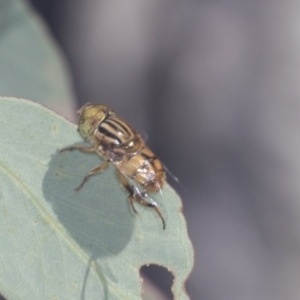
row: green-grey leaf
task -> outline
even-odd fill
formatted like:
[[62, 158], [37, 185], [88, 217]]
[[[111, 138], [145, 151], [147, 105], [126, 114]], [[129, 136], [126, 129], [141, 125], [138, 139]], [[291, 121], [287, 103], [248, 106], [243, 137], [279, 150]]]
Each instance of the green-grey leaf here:
[[59, 154], [56, 150], [81, 141], [75, 126], [42, 106], [29, 101], [10, 98], [0, 98], [0, 284], [0, 293], [8, 299], [32, 300], [49, 299], [98, 299], [141, 299], [141, 281], [139, 275], [139, 269], [142, 265], [154, 263], [165, 267], [174, 274], [173, 292], [176, 299], [189, 299], [184, 290], [184, 283], [191, 270], [193, 263], [193, 250], [188, 236], [179, 198], [169, 186], [165, 187], [162, 192], [154, 197], [158, 203], [167, 223], [167, 228], [163, 231], [161, 221], [151, 209], [135, 204], [139, 214], [135, 216], [127, 202], [127, 193], [121, 189], [112, 165], [103, 173], [91, 178], [78, 194], [74, 190], [88, 170], [102, 162], [96, 155], [82, 153], [77, 151]]
[[0, 95], [28, 98], [47, 106], [69, 117], [73, 116], [74, 106], [72, 100], [73, 96], [70, 88], [69, 79], [61, 54], [48, 32], [40, 18], [34, 13], [26, 2], [21, 0], [0, 0]]

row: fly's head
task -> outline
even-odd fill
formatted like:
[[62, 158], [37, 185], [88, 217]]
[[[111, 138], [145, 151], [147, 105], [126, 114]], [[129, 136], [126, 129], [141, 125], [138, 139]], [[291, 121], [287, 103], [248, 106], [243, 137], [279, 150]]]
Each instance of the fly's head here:
[[78, 110], [79, 115], [78, 127], [78, 131], [82, 137], [86, 140], [91, 138], [93, 134], [98, 127], [108, 116], [116, 114], [114, 112], [114, 111], [107, 106], [102, 104], [92, 104], [88, 103]]

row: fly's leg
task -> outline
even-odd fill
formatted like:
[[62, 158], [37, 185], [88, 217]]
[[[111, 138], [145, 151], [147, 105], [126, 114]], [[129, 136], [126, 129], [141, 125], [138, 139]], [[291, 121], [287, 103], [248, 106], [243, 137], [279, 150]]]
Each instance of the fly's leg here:
[[61, 149], [59, 152], [60, 153], [68, 151], [78, 150], [85, 153], [91, 153], [95, 152], [94, 147], [92, 146], [89, 147], [80, 145], [74, 145], [76, 146], [72, 146]]
[[132, 187], [128, 182], [124, 175], [122, 173], [118, 172], [117, 173], [117, 174], [122, 185], [129, 193], [128, 200], [131, 207], [134, 212], [134, 213], [138, 214], [138, 213], [135, 208], [133, 204], [134, 196], [134, 191]]
[[[82, 182], [75, 190], [78, 192], [83, 186], [86, 183], [90, 176], [97, 174], [103, 171], [109, 164], [108, 160], [107, 162], [106, 160], [105, 162], [98, 166], [90, 170], [86, 176], [84, 178]], [[60, 153], [68, 151], [78, 150], [85, 153], [91, 153], [95, 152], [95, 150], [93, 146], [87, 147], [89, 146], [78, 145], [74, 145], [76, 146], [72, 146], [61, 149], [59, 152]]]
[[104, 162], [100, 165], [90, 170], [86, 176], [84, 178], [80, 185], [75, 189], [77, 193], [79, 191], [88, 180], [90, 177], [91, 176], [97, 174], [101, 172], [108, 167], [109, 163], [110, 162], [106, 161]]
[[157, 203], [154, 201], [149, 202], [144, 199], [143, 199], [142, 195], [134, 194], [133, 196], [135, 199], [137, 201], [142, 205], [153, 208], [160, 218], [163, 224], [163, 228], [165, 231], [166, 225], [165, 221], [160, 211], [157, 206]]
[[166, 224], [164, 219], [160, 211], [157, 206], [157, 204], [155, 201], [151, 200], [151, 202], [146, 201], [144, 198], [148, 196], [144, 193], [139, 193], [135, 192], [134, 187], [132, 187], [126, 178], [122, 173], [118, 172], [117, 173], [123, 187], [129, 192], [128, 200], [130, 205], [135, 213], [137, 213], [137, 212], [133, 204], [134, 199], [135, 200], [141, 204], [141, 205], [153, 208], [160, 218], [163, 224], [163, 229], [167, 228], [166, 227]]
[[135, 208], [133, 204], [134, 197], [134, 193], [132, 192], [128, 197], [128, 199], [129, 203], [132, 208], [134, 212], [134, 213], [138, 214], [138, 213]]

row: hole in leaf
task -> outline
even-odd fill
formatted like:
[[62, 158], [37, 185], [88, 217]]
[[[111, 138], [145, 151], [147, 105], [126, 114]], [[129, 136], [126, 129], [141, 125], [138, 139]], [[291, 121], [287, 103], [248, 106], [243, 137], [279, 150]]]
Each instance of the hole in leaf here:
[[[149, 297], [155, 293], [155, 289], [158, 290], [155, 299], [158, 300], [173, 300], [173, 295], [171, 291], [171, 287], [173, 282], [173, 275], [165, 268], [160, 266], [154, 265], [150, 265], [148, 266], [143, 266], [140, 271], [140, 273], [144, 280], [143, 285], [143, 299], [148, 299]], [[147, 294], [150, 296], [146, 298]], [[160, 298], [156, 298], [160, 295]]]
[[6, 300], [1, 294], [0, 295], [0, 300]]

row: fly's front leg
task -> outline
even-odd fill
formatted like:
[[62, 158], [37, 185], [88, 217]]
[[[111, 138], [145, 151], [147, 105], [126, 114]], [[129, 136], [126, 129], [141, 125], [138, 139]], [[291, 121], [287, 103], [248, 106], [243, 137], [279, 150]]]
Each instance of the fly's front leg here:
[[106, 161], [104, 162], [100, 165], [90, 170], [88, 173], [84, 178], [82, 182], [75, 190], [78, 192], [88, 180], [90, 177], [91, 176], [97, 174], [101, 172], [108, 167], [109, 163], [110, 162]]
[[[109, 163], [107, 160], [100, 165], [90, 170], [86, 176], [84, 178], [82, 182], [75, 190], [78, 192], [88, 180], [90, 176], [97, 174], [101, 172], [106, 168], [108, 167]], [[78, 150], [85, 153], [92, 153], [96, 152], [93, 146], [88, 146], [78, 145], [74, 145], [76, 146], [72, 146], [61, 149], [59, 152], [60, 153], [68, 151]]]
[[59, 153], [60, 153], [68, 151], [78, 150], [85, 153], [91, 153], [95, 152], [94, 147], [92, 146], [87, 147], [89, 146], [78, 145], [74, 145], [76, 146], [72, 146], [64, 148], [60, 150], [59, 149]]

